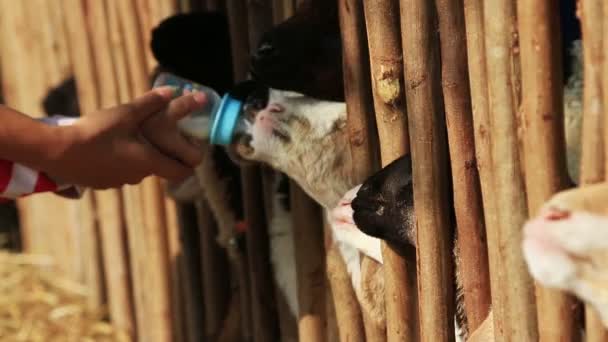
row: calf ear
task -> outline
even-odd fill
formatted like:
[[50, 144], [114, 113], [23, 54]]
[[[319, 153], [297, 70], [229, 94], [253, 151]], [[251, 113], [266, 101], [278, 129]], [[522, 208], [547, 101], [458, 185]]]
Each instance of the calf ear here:
[[227, 91], [233, 84], [233, 72], [229, 28], [226, 16], [220, 12], [195, 12], [184, 14], [178, 14], [166, 19], [153, 29], [150, 45], [153, 55], [162, 68], [180, 76], [211, 87], [221, 94]]

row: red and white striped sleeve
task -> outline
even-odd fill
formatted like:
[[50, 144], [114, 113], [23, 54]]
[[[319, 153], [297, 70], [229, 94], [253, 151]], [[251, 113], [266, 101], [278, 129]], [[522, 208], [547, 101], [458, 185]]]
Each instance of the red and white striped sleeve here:
[[[80, 197], [82, 193], [82, 189], [71, 184], [62, 184], [53, 180], [46, 174], [23, 165], [12, 161], [0, 159], [0, 203], [10, 201], [10, 200], [36, 193], [46, 192], [67, 193], [66, 197]], [[73, 123], [76, 119], [58, 116], [40, 119], [48, 124], [61, 125], [67, 125]]]

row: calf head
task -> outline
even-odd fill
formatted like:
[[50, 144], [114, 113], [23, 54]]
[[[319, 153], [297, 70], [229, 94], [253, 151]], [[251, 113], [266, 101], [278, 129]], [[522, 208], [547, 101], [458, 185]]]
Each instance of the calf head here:
[[152, 38], [150, 43], [152, 52], [162, 69], [212, 88], [221, 95], [233, 86], [233, 67], [228, 22], [225, 14], [218, 12], [193, 12], [195, 13], [180, 14], [167, 18], [152, 31]]
[[273, 88], [298, 92], [316, 98], [335, 101], [344, 101], [341, 42], [337, 6], [337, 1], [315, 0], [309, 0], [299, 6], [294, 16], [265, 33], [251, 57], [251, 72], [254, 78]]
[[382, 239], [395, 246], [398, 250], [403, 251], [413, 248], [416, 243], [416, 235], [413, 202], [412, 169], [410, 156], [406, 155], [394, 161], [378, 172], [370, 177], [364, 182], [351, 203], [354, 222], [361, 231], [368, 235]]
[[341, 196], [353, 185], [350, 176], [350, 149], [347, 136], [346, 123], [346, 108], [344, 103], [318, 100], [298, 93], [267, 88], [266, 91], [257, 91], [250, 94], [245, 101], [244, 112], [248, 121], [247, 131], [236, 136], [232, 149], [239, 159], [263, 162], [293, 178], [314, 200], [327, 207], [335, 205]]
[[[604, 325], [608, 328], [608, 216], [587, 205], [598, 201], [602, 202], [600, 198], [590, 197], [588, 202], [579, 200], [589, 190], [582, 188], [578, 188], [557, 195], [548, 202], [541, 210], [539, 215], [526, 223], [524, 227], [523, 250], [525, 259], [531, 274], [542, 285], [571, 292], [584, 301], [591, 304], [599, 313]], [[604, 190], [608, 195], [608, 187], [604, 186]]]

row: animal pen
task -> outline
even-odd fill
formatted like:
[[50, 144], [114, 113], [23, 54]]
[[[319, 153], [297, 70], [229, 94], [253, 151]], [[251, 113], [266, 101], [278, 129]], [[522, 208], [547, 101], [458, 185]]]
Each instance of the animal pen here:
[[[66, 283], [62, 293], [81, 284], [68, 302], [54, 304], [70, 308], [62, 319], [48, 302], [42, 315], [29, 313], [27, 304], [11, 306], [19, 292], [0, 284], [0, 336], [1, 340], [70, 340], [81, 334], [94, 340], [147, 341], [455, 341], [454, 315], [465, 314], [470, 341], [577, 341], [584, 327], [586, 341], [604, 341], [608, 335], [592, 307], [585, 307], [585, 320], [580, 319], [582, 303], [569, 294], [534, 283], [521, 252], [522, 226], [554, 194], [568, 187], [563, 117], [562, 41], [557, 0], [332, 0], [338, 3], [348, 135], [353, 166], [352, 177], [356, 185], [402, 156], [411, 152], [417, 239], [415, 256], [382, 243], [382, 265], [364, 255], [361, 260], [361, 288], [374, 273], [383, 272], [385, 320], [375, 321], [361, 308], [321, 207], [292, 180], [289, 185], [299, 314], [292, 318], [274, 279], [270, 258], [268, 225], [273, 211], [268, 193], [272, 171], [264, 164], [241, 165], [242, 199], [246, 225], [243, 248], [237, 248], [238, 224], [230, 215], [220, 222], [204, 191], [192, 202], [176, 201], [166, 194], [166, 182], [156, 177], [146, 178], [141, 184], [112, 190], [86, 191], [81, 199], [65, 199], [53, 194], [39, 194], [17, 200], [23, 253], [0, 259], [0, 271], [7, 279], [30, 263]], [[235, 82], [249, 78], [249, 53], [255, 50], [263, 34], [296, 13], [330, 0], [0, 0], [0, 72], [3, 103], [31, 115], [43, 116], [42, 101], [51, 89], [74, 76], [81, 114], [125, 102], [150, 89], [157, 62], [149, 49], [152, 29], [171, 15], [196, 11], [221, 11], [228, 17]], [[584, 73], [581, 184], [597, 183], [605, 180], [604, 100], [608, 101], [608, 64], [603, 61], [608, 44], [608, 1], [578, 0], [578, 13], [583, 33]], [[464, 313], [459, 313], [456, 306], [454, 242], [458, 251], [458, 278], [461, 283]], [[107, 321], [102, 330], [83, 317], [89, 311], [96, 321]], [[474, 340], [476, 330], [490, 328], [489, 337]], [[231, 234], [222, 246], [216, 237], [220, 230]], [[204, 46], [206, 37], [183, 37]]]

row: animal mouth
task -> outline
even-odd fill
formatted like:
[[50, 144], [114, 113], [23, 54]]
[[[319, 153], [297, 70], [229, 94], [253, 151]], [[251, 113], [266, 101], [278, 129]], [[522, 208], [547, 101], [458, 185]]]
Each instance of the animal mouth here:
[[552, 222], [569, 219], [571, 215], [570, 211], [554, 208], [550, 208], [542, 213], [541, 220], [546, 222], [530, 222], [524, 227], [523, 242], [525, 247], [535, 249], [542, 255], [559, 255], [566, 258], [571, 261], [578, 264], [593, 264], [593, 260], [588, 256], [577, 253], [571, 250], [557, 239], [549, 234], [549, 231], [539, 229], [539, 228], [534, 225], [546, 225]]

